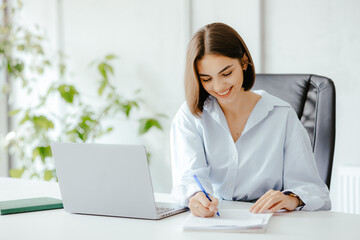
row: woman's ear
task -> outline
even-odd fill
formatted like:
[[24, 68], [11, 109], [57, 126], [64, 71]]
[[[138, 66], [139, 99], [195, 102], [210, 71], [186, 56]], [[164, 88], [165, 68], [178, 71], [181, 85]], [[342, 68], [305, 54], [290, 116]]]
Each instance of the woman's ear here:
[[244, 53], [242, 58], [241, 59], [240, 64], [244, 72], [245, 70], [246, 72], [248, 65], [249, 61], [247, 56], [246, 53]]

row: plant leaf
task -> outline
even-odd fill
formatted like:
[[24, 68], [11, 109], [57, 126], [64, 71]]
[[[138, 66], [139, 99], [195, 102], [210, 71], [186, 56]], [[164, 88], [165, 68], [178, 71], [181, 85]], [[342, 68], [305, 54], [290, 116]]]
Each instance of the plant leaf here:
[[107, 60], [111, 60], [117, 58], [117, 56], [113, 54], [109, 54], [105, 56], [106, 61]]
[[77, 136], [78, 138], [78, 131], [75, 129], [73, 129], [67, 132], [66, 133], [67, 136], [69, 136], [69, 141], [72, 142], [76, 142], [77, 137], [76, 139]]
[[10, 175], [10, 177], [17, 178], [21, 178], [22, 174], [23, 175], [25, 168], [20, 168], [22, 169], [10, 169], [9, 173]]
[[9, 58], [7, 61], [7, 69], [10, 75], [11, 74], [13, 73], [12, 67], [9, 61]]
[[125, 113], [128, 118], [133, 107], [137, 107], [135, 108], [139, 109], [139, 106], [137, 102], [135, 101], [128, 101], [125, 103], [120, 103], [118, 100], [117, 104], [120, 104], [121, 108], [121, 110]]
[[41, 147], [36, 147], [33, 151], [33, 162], [39, 155], [43, 163], [45, 163], [45, 158], [48, 157], [52, 157], [51, 147], [49, 146], [45, 146], [47, 147], [39, 146]]
[[79, 94], [75, 87], [72, 85], [63, 84], [58, 87], [58, 91], [60, 92], [61, 96], [65, 101], [69, 103], [73, 103], [74, 97]]
[[100, 73], [106, 81], [108, 78], [108, 72], [111, 72], [109, 73], [114, 74], [114, 71], [112, 66], [105, 62], [101, 62], [100, 64], [99, 62], [98, 69]]
[[36, 130], [40, 130], [42, 129], [47, 130], [51, 128], [52, 130], [54, 127], [54, 123], [46, 117], [42, 115], [38, 116], [35, 116], [31, 119], [33, 123]]
[[98, 90], [98, 95], [101, 96], [102, 95], [105, 88], [108, 82], [107, 80], [103, 80], [101, 83], [101, 84]]
[[66, 65], [64, 63], [60, 63], [58, 67], [59, 67], [60, 76], [64, 76], [66, 69]]
[[31, 179], [35, 177], [39, 177], [39, 174], [38, 173], [34, 173], [30, 176], [30, 180]]
[[128, 118], [131, 110], [131, 108], [132, 106], [129, 104], [122, 104], [122, 110], [126, 115]]
[[106, 66], [107, 70], [111, 72], [113, 75], [114, 73], [114, 71], [112, 66], [108, 64], [106, 64]]
[[155, 127], [161, 130], [162, 130], [162, 128], [159, 122], [155, 119], [150, 118], [146, 118], [144, 119], [140, 119], [139, 133], [140, 135], [144, 134], [149, 131], [152, 127]]
[[9, 116], [13, 116], [20, 112], [21, 110], [22, 109], [18, 109], [10, 111], [8, 113]]
[[28, 115], [29, 111], [28, 110], [25, 114], [25, 115], [21, 121], [19, 122], [19, 126], [25, 123], [25, 122], [30, 120], [29, 113]]
[[138, 89], [136, 90], [135, 90], [134, 94], [137, 94], [141, 92], [142, 90], [143, 89]]
[[88, 113], [87, 115], [83, 115], [81, 118], [81, 121], [76, 128], [75, 132], [76, 131], [80, 139], [84, 142], [86, 142], [89, 135], [94, 129], [94, 128], [96, 121], [97, 120], [92, 119], [91, 115], [93, 115], [93, 113]]
[[44, 60], [43, 63], [45, 66], [51, 66], [51, 62], [48, 60]]
[[137, 102], [135, 101], [130, 101], [129, 103], [133, 106], [135, 106], [138, 110], [140, 108]]
[[51, 180], [54, 176], [53, 173], [54, 172], [50, 170], [46, 170], [44, 173], [44, 180], [47, 181]]
[[14, 69], [19, 73], [23, 71], [24, 67], [24, 65], [21, 61], [20, 63], [16, 63], [14, 67], [12, 68]]
[[102, 62], [102, 64], [101, 62], [98, 66], [98, 69], [100, 73], [103, 77], [104, 79], [108, 79], [107, 74], [105, 68], [105, 66], [106, 64]]

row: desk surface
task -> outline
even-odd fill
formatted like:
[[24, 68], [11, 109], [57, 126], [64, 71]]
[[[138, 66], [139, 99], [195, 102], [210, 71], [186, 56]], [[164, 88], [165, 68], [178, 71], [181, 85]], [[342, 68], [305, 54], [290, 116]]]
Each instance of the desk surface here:
[[[277, 239], [324, 239], [328, 240], [335, 239], [360, 239], [360, 215], [331, 212], [310, 212], [302, 211], [278, 213], [273, 216], [266, 231], [262, 233], [230, 233], [208, 232], [183, 232], [181, 226], [182, 222], [190, 212], [180, 214], [161, 220], [146, 220], [72, 214], [61, 210], [55, 210], [0, 216], [0, 239], [4, 240], [23, 239], [49, 239], [53, 240], [60, 239], [132, 239], [213, 239]], [[0, 201], [23, 198], [44, 196], [60, 198], [58, 183], [54, 183], [4, 178], [0, 178]], [[222, 201], [218, 209], [225, 208], [249, 208], [250, 203]], [[157, 201], [165, 201], [170, 199], [169, 194], [156, 194]]]

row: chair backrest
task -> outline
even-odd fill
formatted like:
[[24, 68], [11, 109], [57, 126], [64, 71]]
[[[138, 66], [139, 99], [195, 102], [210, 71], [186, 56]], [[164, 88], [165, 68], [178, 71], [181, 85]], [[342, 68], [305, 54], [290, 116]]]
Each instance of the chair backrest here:
[[302, 123], [308, 132], [313, 149], [315, 159], [320, 176], [330, 189], [330, 184], [335, 143], [335, 86], [331, 79], [320, 76], [308, 74], [257, 74], [253, 89], [262, 89], [273, 95], [278, 97], [286, 101], [293, 107]]

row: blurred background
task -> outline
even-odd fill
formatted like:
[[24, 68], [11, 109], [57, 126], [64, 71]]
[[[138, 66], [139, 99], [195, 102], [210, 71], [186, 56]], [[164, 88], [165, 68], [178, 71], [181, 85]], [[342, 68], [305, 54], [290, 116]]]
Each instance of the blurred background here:
[[[352, 192], [344, 201], [342, 189], [349, 184], [340, 178], [344, 172], [357, 175], [360, 164], [359, 126], [360, 110], [360, 84], [358, 70], [360, 66], [360, 0], [297, 0], [293, 1], [279, 0], [168, 0], [23, 0], [22, 4], [17, 1], [3, 0], [2, 17], [1, 37], [2, 61], [0, 76], [2, 90], [0, 105], [0, 137], [5, 148], [1, 148], [0, 176], [9, 176], [55, 180], [51, 158], [43, 138], [35, 148], [25, 151], [22, 145], [16, 146], [32, 159], [25, 163], [14, 146], [15, 139], [33, 139], [27, 133], [44, 126], [55, 140], [71, 140], [81, 142], [85, 138], [90, 142], [144, 144], [150, 152], [150, 165], [154, 189], [158, 192], [170, 192], [172, 186], [169, 135], [171, 121], [184, 99], [183, 78], [186, 47], [193, 33], [206, 24], [213, 22], [223, 22], [235, 28], [245, 40], [252, 55], [257, 73], [308, 73], [326, 76], [334, 81], [337, 95], [336, 108], [336, 134], [335, 153], [331, 189], [331, 197], [334, 211], [351, 212], [346, 206], [360, 198], [360, 176], [351, 179], [358, 192]], [[35, 73], [25, 68], [33, 64], [32, 52], [26, 52], [26, 47], [38, 49], [28, 36], [29, 32], [43, 37], [33, 40], [41, 46], [40, 54], [42, 70], [35, 67]], [[124, 101], [114, 104], [112, 110], [104, 111], [104, 103], [113, 100], [115, 95]], [[5, 38], [17, 33], [23, 31], [23, 35], [13, 38], [7, 56], [4, 52], [9, 43]], [[98, 131], [96, 135], [85, 135], [90, 130]], [[68, 121], [68, 128], [56, 127]], [[10, 31], [5, 30], [12, 26], [18, 26]], [[59, 116], [55, 121], [50, 118], [55, 115]], [[357, 204], [353, 212], [360, 211]], [[80, 116], [77, 108], [82, 108]], [[47, 115], [51, 109], [53, 115]], [[18, 64], [21, 58], [24, 63]]]

